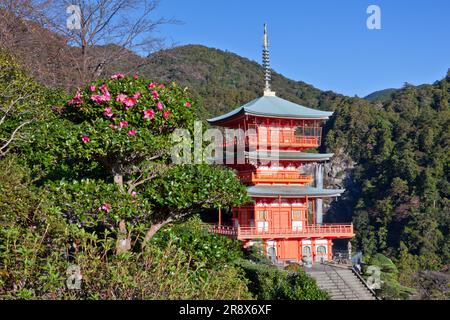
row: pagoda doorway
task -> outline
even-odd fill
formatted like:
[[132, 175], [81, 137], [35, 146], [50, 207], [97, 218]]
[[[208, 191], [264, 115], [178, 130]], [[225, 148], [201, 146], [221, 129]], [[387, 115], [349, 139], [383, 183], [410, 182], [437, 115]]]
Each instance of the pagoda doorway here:
[[271, 229], [275, 231], [279, 231], [287, 229], [289, 225], [289, 215], [290, 211], [288, 210], [274, 210], [272, 213], [272, 224]]

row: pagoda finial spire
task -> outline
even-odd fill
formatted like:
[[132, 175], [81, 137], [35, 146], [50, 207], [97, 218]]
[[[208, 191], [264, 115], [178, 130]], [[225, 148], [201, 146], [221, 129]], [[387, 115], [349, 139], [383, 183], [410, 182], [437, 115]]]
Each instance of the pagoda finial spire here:
[[264, 96], [275, 96], [275, 91], [274, 93], [271, 89], [271, 76], [270, 61], [269, 48], [269, 44], [267, 28], [267, 23], [264, 23], [264, 30], [263, 47], [262, 62], [263, 60], [264, 75], [265, 85], [264, 92]]

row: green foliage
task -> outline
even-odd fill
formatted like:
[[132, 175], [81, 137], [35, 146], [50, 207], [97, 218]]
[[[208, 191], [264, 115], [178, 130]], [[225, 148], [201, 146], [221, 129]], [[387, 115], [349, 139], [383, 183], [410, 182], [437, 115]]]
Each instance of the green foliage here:
[[281, 270], [270, 264], [255, 263], [244, 259], [240, 264], [249, 280], [249, 289], [258, 299], [267, 300], [325, 300], [329, 298], [327, 293], [320, 290], [313, 279], [300, 270], [297, 272], [289, 272]]
[[196, 216], [181, 224], [175, 224], [167, 227], [160, 231], [151, 241], [161, 247], [165, 247], [167, 243], [171, 243], [178, 248], [187, 254], [192, 258], [191, 264], [196, 268], [220, 269], [225, 268], [232, 268], [235, 263], [238, 259], [243, 257], [242, 244], [240, 241], [234, 240], [221, 236], [209, 233], [208, 226], [201, 222], [200, 218]]
[[286, 284], [281, 287], [275, 299], [292, 300], [328, 300], [329, 298], [328, 294], [318, 288], [316, 282], [303, 271], [299, 271], [295, 273], [289, 273], [286, 278]]
[[103, 180], [82, 179], [69, 182], [63, 180], [45, 185], [50, 192], [50, 198], [54, 204], [64, 215], [66, 220], [83, 228], [106, 228], [113, 233], [120, 220], [128, 221], [128, 227], [138, 227], [143, 228], [150, 225], [151, 209], [152, 205], [148, 199], [138, 194], [131, 194], [120, 192], [118, 185], [113, 183], [108, 183]]
[[372, 102], [385, 102], [389, 101], [392, 97], [392, 94], [396, 92], [397, 90], [398, 89], [389, 88], [391, 89], [386, 89], [374, 92], [370, 94], [363, 98], [365, 99]]
[[[338, 108], [329, 124], [330, 129], [325, 138], [327, 147], [332, 150], [345, 150], [357, 164], [352, 171], [351, 198], [343, 199], [348, 207], [355, 209], [353, 219], [357, 233], [356, 238], [356, 245], [369, 255], [380, 252], [397, 259], [400, 255], [400, 244], [403, 243], [403, 251], [418, 257], [419, 269], [439, 270], [449, 263], [446, 243], [449, 236], [449, 172], [449, 154], [448, 149], [450, 133], [450, 83], [448, 77], [433, 84], [418, 87], [407, 86], [392, 93], [392, 97], [381, 104], [349, 100]], [[411, 280], [401, 279], [411, 284]]]
[[[248, 292], [245, 280], [239, 270], [233, 267], [221, 268], [201, 268], [190, 263], [199, 257], [193, 257], [173, 240], [158, 244], [149, 244], [144, 251], [133, 251], [117, 255], [113, 253], [115, 239], [106, 233], [91, 232], [68, 221], [59, 207], [54, 206], [53, 200], [62, 190], [46, 190], [33, 186], [30, 176], [30, 170], [20, 164], [21, 160], [12, 155], [0, 161], [0, 298], [7, 299], [248, 299], [252, 297]], [[82, 277], [81, 290], [71, 290], [66, 285], [68, 267], [72, 265], [80, 267]], [[216, 238], [216, 246], [222, 246], [223, 257], [216, 259], [220, 265], [231, 265], [235, 257], [224, 252], [227, 244]], [[79, 198], [72, 203], [89, 204], [92, 197], [90, 186], [80, 191]], [[87, 196], [89, 200], [82, 201], [82, 196]]]
[[26, 131], [27, 127], [34, 121], [41, 118], [42, 104], [44, 100], [44, 94], [42, 89], [33, 79], [28, 76], [13, 57], [0, 49], [0, 157], [3, 157], [7, 152], [15, 147], [17, 140], [27, 139], [28, 135]]
[[239, 206], [238, 205], [250, 201], [245, 188], [239, 181], [234, 173], [230, 170], [217, 166], [203, 164], [201, 165], [176, 165], [172, 167], [164, 174], [156, 178], [152, 183], [148, 185], [143, 193], [147, 197], [153, 199], [155, 204], [159, 209], [158, 211], [161, 218], [171, 215], [183, 215], [187, 212], [210, 208]]
[[368, 265], [375, 266], [379, 268], [381, 272], [380, 276], [382, 281], [379, 295], [385, 299], [407, 299], [416, 292], [415, 290], [402, 285], [398, 282], [399, 276], [399, 271], [397, 267], [392, 260], [387, 257], [379, 253], [372, 256], [368, 260]]

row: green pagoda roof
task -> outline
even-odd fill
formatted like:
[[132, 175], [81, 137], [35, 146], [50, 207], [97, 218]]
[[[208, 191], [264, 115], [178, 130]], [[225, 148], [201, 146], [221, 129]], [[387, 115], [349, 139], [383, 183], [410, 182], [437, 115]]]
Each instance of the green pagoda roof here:
[[283, 99], [276, 96], [262, 96], [262, 97], [255, 99], [240, 107], [226, 114], [207, 120], [211, 124], [216, 124], [242, 114], [246, 114], [258, 116], [263, 116], [294, 119], [327, 119], [334, 113], [317, 110], [305, 107]]
[[345, 190], [343, 189], [329, 189], [317, 188], [309, 186], [272, 186], [259, 185], [247, 187], [247, 191], [250, 196], [257, 197], [276, 197], [280, 196], [287, 197], [302, 197], [306, 196], [313, 197], [336, 197], [341, 195]]

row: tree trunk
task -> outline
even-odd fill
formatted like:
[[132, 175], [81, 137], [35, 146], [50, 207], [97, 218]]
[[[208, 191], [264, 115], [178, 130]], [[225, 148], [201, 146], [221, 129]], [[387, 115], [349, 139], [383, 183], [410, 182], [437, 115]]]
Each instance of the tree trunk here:
[[114, 182], [115, 183], [119, 186], [120, 191], [122, 192], [124, 191], [123, 184], [123, 174], [121, 168], [120, 170], [120, 165], [115, 165], [112, 167], [112, 171]]
[[169, 218], [161, 222], [155, 223], [154, 222], [148, 231], [147, 232], [144, 241], [144, 246], [149, 240], [153, 239], [152, 238], [156, 233], [159, 230], [164, 226], [169, 223], [173, 221], [171, 220], [173, 219]]
[[115, 173], [114, 176], [114, 183], [118, 184], [122, 189], [123, 185], [123, 175]]
[[116, 253], [119, 254], [119, 253], [128, 252], [131, 248], [131, 239], [127, 231], [125, 222], [126, 221], [122, 220], [119, 223], [119, 231], [116, 243]]

